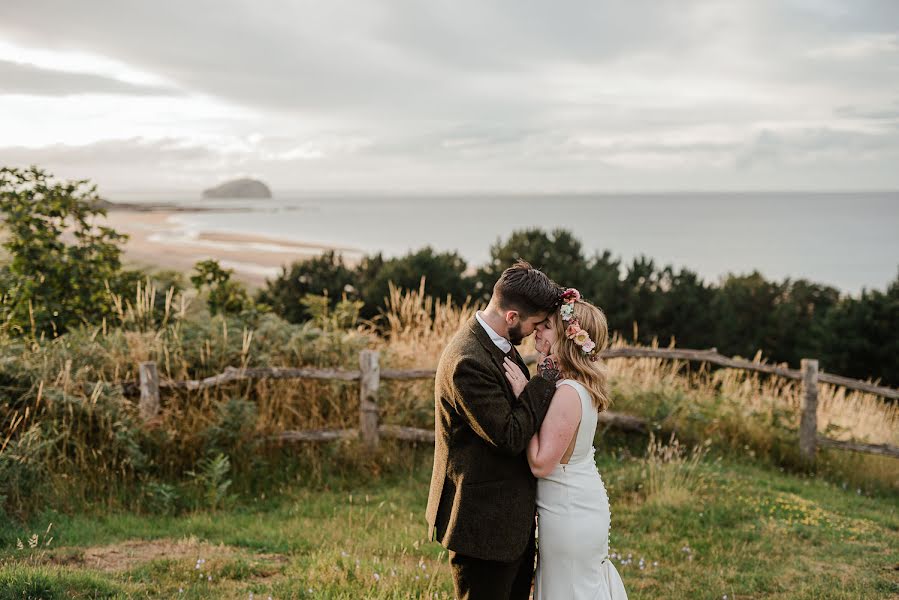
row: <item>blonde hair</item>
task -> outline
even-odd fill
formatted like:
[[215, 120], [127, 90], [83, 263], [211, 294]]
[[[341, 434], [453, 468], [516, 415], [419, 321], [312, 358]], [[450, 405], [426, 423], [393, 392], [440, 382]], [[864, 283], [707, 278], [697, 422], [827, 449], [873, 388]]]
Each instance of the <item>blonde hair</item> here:
[[[595, 406], [601, 412], [608, 409], [610, 403], [607, 366], [600, 358], [593, 362], [590, 356], [583, 352], [582, 348], [569, 339], [566, 334], [568, 323], [563, 320], [559, 311], [553, 311], [548, 318], [552, 327], [556, 332], [557, 338], [550, 352], [557, 358], [561, 371], [584, 385], [591, 394]], [[608, 345], [608, 326], [606, 318], [602, 310], [590, 303], [583, 300], [577, 300], [571, 306], [581, 329], [586, 331], [595, 344], [597, 354]]]

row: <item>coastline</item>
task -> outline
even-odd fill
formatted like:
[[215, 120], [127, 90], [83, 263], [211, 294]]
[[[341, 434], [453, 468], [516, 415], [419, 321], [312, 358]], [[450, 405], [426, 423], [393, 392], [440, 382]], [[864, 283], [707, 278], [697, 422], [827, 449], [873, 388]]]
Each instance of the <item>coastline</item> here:
[[104, 224], [129, 237], [123, 248], [123, 261], [130, 266], [170, 269], [190, 274], [196, 262], [209, 259], [217, 260], [223, 268], [233, 269], [235, 279], [254, 287], [264, 286], [266, 279], [278, 276], [282, 267], [295, 261], [315, 257], [331, 250], [341, 253], [351, 265], [363, 255], [358, 249], [308, 243], [304, 241], [210, 230], [192, 231], [177, 222], [176, 216], [187, 211], [182, 208], [163, 206], [134, 208], [129, 207], [109, 207]]

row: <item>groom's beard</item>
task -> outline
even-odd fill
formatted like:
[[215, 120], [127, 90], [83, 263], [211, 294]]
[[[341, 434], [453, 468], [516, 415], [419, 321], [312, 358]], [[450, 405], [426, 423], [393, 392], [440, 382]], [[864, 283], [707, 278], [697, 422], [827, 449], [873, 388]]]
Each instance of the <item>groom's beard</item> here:
[[515, 326], [509, 327], [508, 332], [509, 341], [515, 346], [521, 345], [524, 337], [522, 333], [521, 326], [520, 324]]

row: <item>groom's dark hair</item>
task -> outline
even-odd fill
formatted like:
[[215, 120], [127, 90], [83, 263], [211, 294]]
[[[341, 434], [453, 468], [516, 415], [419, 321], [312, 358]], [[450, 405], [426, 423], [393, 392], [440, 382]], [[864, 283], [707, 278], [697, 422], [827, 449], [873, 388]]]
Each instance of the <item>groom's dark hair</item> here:
[[562, 289], [545, 274], [520, 258], [516, 263], [504, 271], [494, 286], [493, 295], [499, 307], [505, 310], [516, 310], [523, 320], [537, 313], [553, 311], [558, 305]]

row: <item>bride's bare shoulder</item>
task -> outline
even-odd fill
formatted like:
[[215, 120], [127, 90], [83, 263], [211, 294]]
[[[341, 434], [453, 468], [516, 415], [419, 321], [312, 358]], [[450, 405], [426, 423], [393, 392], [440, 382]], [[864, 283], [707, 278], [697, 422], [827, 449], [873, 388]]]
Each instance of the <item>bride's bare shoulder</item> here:
[[550, 410], [553, 410], [553, 405], [557, 406], [555, 412], [559, 412], [559, 409], [563, 408], [567, 409], [566, 412], [570, 412], [576, 410], [579, 414], [581, 405], [579, 392], [574, 386], [563, 380], [558, 383], [556, 390], [552, 399]]

